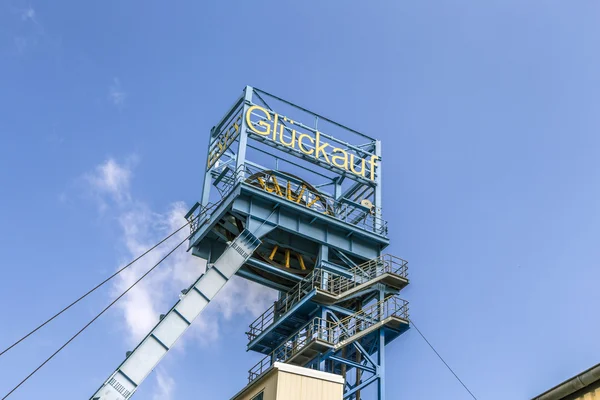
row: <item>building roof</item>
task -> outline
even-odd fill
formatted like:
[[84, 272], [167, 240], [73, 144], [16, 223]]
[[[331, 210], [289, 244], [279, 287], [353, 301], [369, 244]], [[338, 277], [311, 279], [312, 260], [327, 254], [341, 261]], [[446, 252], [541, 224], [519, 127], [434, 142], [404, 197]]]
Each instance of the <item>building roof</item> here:
[[246, 392], [255, 385], [263, 381], [272, 375], [277, 372], [284, 372], [312, 378], [344, 385], [345, 381], [344, 377], [340, 375], [302, 367], [279, 362], [275, 362], [270, 368], [235, 395], [231, 400], [234, 400]]
[[321, 371], [302, 367], [278, 362], [274, 362], [273, 368], [278, 370], [282, 372], [286, 372], [294, 374], [313, 378], [325, 381], [334, 382], [334, 383], [343, 384], [345, 383], [345, 379], [340, 375]]
[[598, 364], [565, 381], [543, 393], [533, 398], [532, 400], [560, 400], [584, 388], [589, 386], [595, 382], [600, 381], [600, 364]]

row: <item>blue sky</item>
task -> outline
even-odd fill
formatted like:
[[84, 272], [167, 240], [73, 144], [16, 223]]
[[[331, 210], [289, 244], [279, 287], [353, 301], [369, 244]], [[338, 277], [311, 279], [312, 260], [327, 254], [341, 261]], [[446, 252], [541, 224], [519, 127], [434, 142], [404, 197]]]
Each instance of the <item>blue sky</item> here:
[[[600, 90], [600, 3], [593, 1], [536, 0], [327, 2], [244, 2], [204, 4], [197, 2], [56, 2], [1, 0], [0, 5], [0, 222], [0, 247], [2, 255], [0, 347], [4, 347], [116, 269], [177, 224], [182, 212], [199, 199], [207, 133], [247, 84], [257, 86], [383, 140], [384, 214], [390, 225], [391, 245], [387, 251], [409, 260], [412, 283], [403, 295], [411, 302], [411, 317], [480, 400], [526, 399], [600, 361], [595, 308], [600, 301], [598, 261], [600, 257], [600, 161]], [[246, 371], [260, 358], [245, 351], [245, 328], [269, 303], [271, 295], [239, 280], [140, 389], [136, 399], [228, 398], [246, 383]], [[131, 297], [102, 318], [10, 398], [87, 399], [123, 358], [149, 323], [171, 303], [179, 288], [202, 265], [180, 254]], [[469, 398], [465, 392], [413, 329], [387, 347], [388, 399]], [[0, 359], [0, 395], [15, 384], [113, 298], [117, 291], [151, 263], [151, 259]]]

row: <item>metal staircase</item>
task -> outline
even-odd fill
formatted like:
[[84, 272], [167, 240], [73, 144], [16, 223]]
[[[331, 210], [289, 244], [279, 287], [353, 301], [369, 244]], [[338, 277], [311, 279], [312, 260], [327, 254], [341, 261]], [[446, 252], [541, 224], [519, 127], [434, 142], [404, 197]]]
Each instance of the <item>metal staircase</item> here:
[[265, 357], [249, 371], [249, 382], [255, 379], [268, 369], [275, 362], [280, 362], [303, 366], [307, 364], [316, 357], [330, 350], [334, 351], [353, 342], [358, 341], [381, 328], [388, 327], [401, 333], [408, 328], [408, 302], [395, 296], [391, 296], [341, 320], [335, 322], [318, 317], [313, 319], [271, 353]]
[[[374, 259], [349, 269], [336, 272], [320, 268], [315, 269], [260, 316], [252, 322], [247, 333], [249, 341], [248, 349], [260, 352], [267, 355], [249, 371], [249, 381], [251, 382], [271, 367], [274, 362], [281, 362], [305, 366], [327, 354], [333, 353], [354, 342], [362, 349], [368, 348], [373, 349], [379, 332], [383, 330], [386, 341], [392, 340], [408, 329], [408, 303], [394, 295], [408, 284], [408, 269], [406, 261], [391, 255], [383, 255]], [[380, 299], [376, 297], [383, 287], [389, 293]], [[356, 350], [350, 349], [346, 356], [356, 357]], [[313, 316], [321, 310], [321, 316]], [[322, 308], [326, 308], [330, 311], [324, 313]], [[365, 352], [373, 354], [373, 350]]]
[[393, 255], [386, 254], [346, 271], [337, 273], [319, 268], [315, 269], [253, 322], [246, 333], [250, 342], [248, 347], [252, 348], [255, 341], [267, 330], [279, 322], [283, 322], [290, 311], [297, 311], [298, 306], [310, 299], [314, 299], [318, 304], [337, 304], [357, 297], [364, 291], [379, 283], [383, 283], [395, 289], [400, 290], [408, 284], [408, 262]]

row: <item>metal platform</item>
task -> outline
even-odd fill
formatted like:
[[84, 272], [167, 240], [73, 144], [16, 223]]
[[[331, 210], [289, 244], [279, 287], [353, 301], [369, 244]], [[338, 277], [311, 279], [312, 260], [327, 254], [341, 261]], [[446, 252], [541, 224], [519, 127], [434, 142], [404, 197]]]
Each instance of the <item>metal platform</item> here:
[[248, 349], [266, 354], [274, 350], [282, 341], [294, 332], [314, 315], [322, 305], [332, 306], [337, 304], [341, 307], [358, 302], [365, 304], [377, 293], [378, 284], [385, 284], [390, 291], [399, 291], [408, 284], [408, 270], [406, 261], [391, 255], [384, 255], [353, 268], [343, 273], [337, 273], [318, 268], [306, 277], [250, 325], [247, 335], [249, 340]]
[[314, 318], [296, 332], [253, 367], [249, 372], [249, 382], [259, 376], [275, 362], [282, 362], [296, 365], [305, 366], [318, 357], [328, 353], [333, 353], [356, 342], [363, 348], [371, 349], [367, 352], [370, 356], [376, 352], [373, 343], [377, 342], [379, 332], [383, 331], [386, 343], [393, 340], [407, 330], [409, 326], [408, 313], [408, 302], [395, 296], [391, 296], [341, 320], [335, 321], [328, 320], [318, 317]]

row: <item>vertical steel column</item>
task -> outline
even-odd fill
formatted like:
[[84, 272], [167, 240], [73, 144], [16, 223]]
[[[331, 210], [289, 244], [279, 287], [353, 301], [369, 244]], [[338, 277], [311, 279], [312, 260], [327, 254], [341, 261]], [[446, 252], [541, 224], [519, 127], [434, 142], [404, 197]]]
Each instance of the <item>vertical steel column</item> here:
[[[357, 367], [355, 370], [356, 381], [355, 384], [360, 387], [362, 384], [362, 379], [363, 371]], [[357, 348], [356, 355], [356, 360], [355, 360], [357, 364], [362, 364], [363, 360], [362, 359], [362, 347], [357, 343], [356, 350]], [[355, 312], [359, 311], [363, 308], [363, 304], [362, 300], [357, 300]], [[361, 400], [361, 391], [360, 389], [356, 391], [355, 398], [357, 400]], [[358, 333], [358, 328], [357, 331]]]
[[246, 161], [246, 153], [248, 137], [247, 129], [248, 127], [246, 121], [246, 113], [248, 108], [248, 104], [252, 102], [253, 88], [250, 86], [246, 86], [244, 93], [244, 97], [242, 109], [242, 119], [240, 127], [239, 142], [238, 151], [236, 156], [235, 177], [235, 182], [243, 181], [246, 177], [245, 169], [243, 167]]
[[[320, 248], [319, 257], [317, 265], [320, 266], [322, 261], [328, 261], [329, 259], [329, 247], [325, 245], [321, 245]], [[321, 287], [323, 290], [327, 290], [329, 283], [329, 272], [322, 270], [321, 275], [322, 276]]]
[[381, 141], [376, 139], [375, 144], [375, 153], [377, 157], [378, 164], [377, 171], [375, 179], [376, 184], [374, 196], [375, 208], [375, 220], [373, 225], [376, 233], [382, 233], [382, 212], [381, 214], [382, 206], [382, 164], [381, 166], [382, 152]]
[[[321, 310], [320, 314], [321, 318], [320, 326], [321, 332], [317, 333], [317, 337], [327, 341], [331, 339], [328, 337], [320, 337], [321, 333], [324, 332], [329, 333], [327, 330], [327, 315], [328, 313], [326, 308], [321, 306]], [[319, 356], [320, 363], [319, 364], [319, 370], [325, 372], [327, 372], [326, 367], [326, 362], [327, 358], [325, 357]]]
[[205, 173], [203, 185], [201, 199], [201, 203], [200, 201], [202, 207], [206, 207], [209, 201], [210, 197], [210, 192], [212, 181], [211, 175], [211, 171], [214, 166], [208, 169], [208, 159], [210, 155], [210, 150], [214, 132], [213, 132], [212, 128], [209, 135], [208, 144], [208, 149], [206, 155]]
[[[377, 369], [379, 378], [378, 379], [378, 400], [385, 400], [385, 332], [384, 328], [380, 328], [379, 331], [378, 365]], [[385, 317], [383, 300], [385, 300], [385, 290], [380, 288], [379, 295], [379, 299], [381, 303], [380, 315], [383, 320]]]
[[[325, 245], [321, 245], [320, 247], [318, 263], [320, 264], [323, 260], [328, 261], [329, 256], [329, 247]], [[321, 307], [321, 324], [322, 332], [327, 332], [326, 327], [327, 329], [327, 311], [325, 307]], [[321, 269], [321, 287], [323, 290], [327, 290], [329, 277], [329, 273]], [[325, 358], [320, 357], [319, 370], [326, 371], [326, 362]]]
[[342, 189], [342, 182], [343, 178], [338, 176], [333, 179], [334, 185], [334, 197], [336, 201], [340, 199], [341, 198], [343, 194]]

